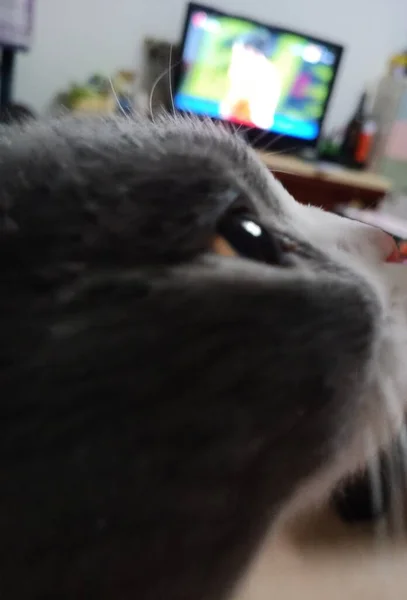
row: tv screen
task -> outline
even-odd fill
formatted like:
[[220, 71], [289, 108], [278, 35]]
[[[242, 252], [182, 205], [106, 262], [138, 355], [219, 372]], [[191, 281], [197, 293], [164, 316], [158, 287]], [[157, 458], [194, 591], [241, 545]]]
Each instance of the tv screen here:
[[181, 59], [174, 92], [174, 106], [176, 110], [237, 124], [253, 133], [264, 132], [264, 142], [268, 134], [302, 142], [303, 146], [316, 144], [319, 136], [343, 50], [341, 46], [278, 27], [267, 26], [248, 19], [234, 16], [197, 4], [189, 4], [181, 47]]

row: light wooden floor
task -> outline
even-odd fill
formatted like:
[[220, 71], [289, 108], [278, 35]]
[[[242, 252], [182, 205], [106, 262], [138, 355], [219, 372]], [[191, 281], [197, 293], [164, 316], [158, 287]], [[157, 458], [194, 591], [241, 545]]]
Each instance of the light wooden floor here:
[[317, 513], [304, 516], [277, 537], [268, 541], [236, 595], [236, 600], [407, 600], [407, 528], [405, 536], [401, 535], [398, 540], [390, 539], [384, 523], [371, 527], [349, 526], [343, 524], [326, 508]]

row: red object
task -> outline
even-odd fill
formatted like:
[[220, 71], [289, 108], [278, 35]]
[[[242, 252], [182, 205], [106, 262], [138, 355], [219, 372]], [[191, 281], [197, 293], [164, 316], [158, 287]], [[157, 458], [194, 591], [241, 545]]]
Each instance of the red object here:
[[373, 134], [366, 132], [362, 132], [359, 137], [358, 143], [356, 148], [355, 157], [356, 162], [362, 164], [366, 162], [369, 156], [373, 141]]
[[360, 165], [364, 164], [368, 161], [372, 147], [373, 143], [377, 130], [377, 126], [375, 122], [371, 119], [363, 123], [357, 142], [355, 150], [355, 161]]
[[402, 262], [402, 256], [398, 248], [395, 248], [388, 258], [387, 257], [386, 262], [391, 263], [397, 263]]

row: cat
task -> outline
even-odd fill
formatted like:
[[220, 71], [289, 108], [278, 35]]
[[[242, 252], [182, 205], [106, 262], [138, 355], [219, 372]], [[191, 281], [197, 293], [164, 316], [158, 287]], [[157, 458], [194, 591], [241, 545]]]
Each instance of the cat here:
[[386, 444], [400, 427], [407, 384], [403, 358], [406, 348], [405, 284], [396, 266], [384, 264], [393, 249], [393, 240], [381, 231], [295, 202], [240, 137], [213, 123], [170, 117], [153, 122], [137, 119], [68, 116], [60, 120], [33, 123], [3, 131], [0, 140], [0, 296], [1, 314], [0, 363], [0, 596], [8, 600], [83, 599], [114, 600], [225, 600], [233, 594], [268, 531], [293, 510], [326, 497], [341, 478], [363, 466], [370, 455]]

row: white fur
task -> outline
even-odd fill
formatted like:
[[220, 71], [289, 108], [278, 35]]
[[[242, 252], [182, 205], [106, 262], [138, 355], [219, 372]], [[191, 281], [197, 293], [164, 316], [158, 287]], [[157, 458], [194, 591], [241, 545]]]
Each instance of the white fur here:
[[407, 405], [407, 265], [384, 262], [391, 252], [393, 241], [388, 235], [370, 226], [347, 219], [311, 206], [298, 204], [277, 181], [273, 179], [272, 188], [290, 218], [290, 227], [294, 228], [300, 238], [305, 239], [366, 280], [377, 296], [382, 312], [376, 347], [368, 373], [365, 389], [355, 411], [355, 433], [349, 444], [349, 431], [344, 423], [343, 446], [340, 439], [336, 441], [337, 460], [314, 480], [305, 482], [296, 498], [283, 512], [286, 516], [308, 503], [320, 502], [345, 475], [365, 466], [368, 460], [395, 437], [402, 427]]

